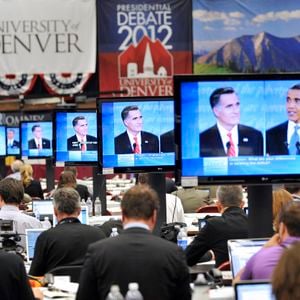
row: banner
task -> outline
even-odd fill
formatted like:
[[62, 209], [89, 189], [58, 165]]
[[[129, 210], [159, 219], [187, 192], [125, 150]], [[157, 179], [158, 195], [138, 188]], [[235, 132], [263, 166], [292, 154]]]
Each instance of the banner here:
[[229, 0], [210, 1], [204, 0], [193, 0], [193, 17], [194, 73], [198, 74], [205, 73], [264, 73], [299, 72], [300, 68], [300, 41], [299, 37], [300, 27], [300, 2], [292, 0], [279, 1], [275, 0], [247, 0], [243, 1]]
[[94, 73], [96, 60], [96, 5], [95, 0], [14, 0], [0, 0], [0, 75], [11, 74], [63, 73]]
[[99, 84], [101, 92], [124, 91], [126, 96], [168, 96], [173, 95], [173, 75], [179, 73], [192, 73], [192, 27], [191, 1], [181, 0], [147, 0], [139, 4], [133, 0], [111, 0], [109, 1], [99, 1], [98, 9], [99, 21], [98, 35], [99, 61]]

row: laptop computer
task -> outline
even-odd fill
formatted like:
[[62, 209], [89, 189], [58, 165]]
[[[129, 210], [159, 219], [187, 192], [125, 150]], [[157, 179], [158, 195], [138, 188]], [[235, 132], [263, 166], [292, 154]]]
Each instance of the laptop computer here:
[[36, 218], [37, 218], [42, 221], [42, 219], [43, 221], [46, 215], [52, 223], [53, 219], [53, 204], [52, 200], [33, 200], [32, 203], [32, 210]]
[[35, 247], [38, 236], [44, 231], [48, 229], [45, 228], [38, 228], [34, 229], [26, 229], [25, 232], [26, 236], [25, 237], [26, 248], [27, 258], [27, 262], [31, 262], [33, 258], [34, 254]]
[[[83, 224], [89, 225], [89, 222], [88, 207], [84, 205], [82, 206], [81, 207], [81, 211], [79, 216], [78, 217], [78, 218], [82, 224]], [[53, 227], [57, 225], [57, 220], [53, 212]]]
[[272, 286], [270, 282], [268, 281], [260, 281], [250, 280], [248, 281], [243, 281], [237, 282], [234, 286], [235, 296], [235, 300], [251, 300], [256, 299], [271, 300], [275, 300], [274, 294], [273, 296], [272, 293]]
[[235, 277], [240, 270], [244, 267], [251, 256], [252, 256], [261, 249], [264, 244], [268, 241], [268, 238], [255, 238], [251, 239], [236, 239], [228, 240], [227, 245], [228, 245], [228, 249], [229, 257], [231, 268], [233, 278]]

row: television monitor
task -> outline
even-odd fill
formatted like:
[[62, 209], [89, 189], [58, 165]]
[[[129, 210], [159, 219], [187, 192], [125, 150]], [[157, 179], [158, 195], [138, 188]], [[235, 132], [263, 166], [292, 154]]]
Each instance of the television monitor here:
[[90, 165], [97, 164], [98, 158], [98, 144], [97, 123], [96, 110], [67, 110], [65, 111], [56, 111], [54, 114], [54, 142], [55, 156], [54, 154], [55, 161], [61, 162], [65, 162], [65, 164], [84, 165]]
[[6, 151], [7, 155], [18, 156], [22, 155], [21, 154], [20, 132], [20, 131], [19, 127], [13, 127], [7, 126], [6, 129]]
[[53, 153], [52, 143], [53, 127], [51, 121], [23, 121], [20, 123], [21, 137], [21, 152], [22, 156], [30, 158], [45, 158], [52, 157]]
[[100, 159], [104, 174], [119, 173], [160, 172], [174, 169], [175, 161], [174, 122], [174, 102], [173, 98], [167, 97], [147, 97], [143, 98], [115, 98], [107, 99], [101, 98], [98, 102], [98, 115], [101, 148]]
[[[292, 140], [296, 120], [300, 119], [300, 74], [286, 74], [230, 74], [208, 75], [175, 75], [174, 80], [174, 96], [176, 105], [175, 110], [178, 122], [176, 124], [176, 142], [178, 149], [177, 166], [182, 176], [190, 177], [197, 176], [199, 183], [213, 184], [220, 183], [270, 183], [294, 181], [299, 180], [299, 174], [300, 154], [300, 142]], [[232, 134], [231, 141], [227, 133]]]
[[2, 125], [0, 127], [0, 157], [6, 155], [6, 126]]

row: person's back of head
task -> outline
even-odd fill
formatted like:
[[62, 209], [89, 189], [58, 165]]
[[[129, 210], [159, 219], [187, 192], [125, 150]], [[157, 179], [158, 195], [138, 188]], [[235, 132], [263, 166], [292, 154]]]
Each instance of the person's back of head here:
[[80, 211], [81, 207], [80, 201], [80, 197], [78, 193], [74, 188], [68, 187], [64, 187], [56, 190], [53, 194], [53, 202], [54, 208], [57, 212], [62, 214], [71, 215], [75, 213]]
[[64, 169], [64, 171], [69, 171], [73, 173], [76, 179], [77, 177], [77, 168], [74, 166], [65, 166]]
[[0, 195], [5, 204], [15, 204], [19, 205], [22, 201], [24, 197], [24, 189], [22, 184], [20, 181], [13, 178], [5, 178], [0, 181]]
[[284, 186], [285, 190], [289, 192], [291, 194], [296, 194], [300, 195], [300, 184], [285, 184]]
[[58, 188], [67, 187], [77, 188], [76, 187], [77, 183], [76, 178], [73, 172], [71, 171], [64, 171], [62, 172], [61, 172], [58, 184]]
[[171, 178], [167, 178], [165, 179], [166, 181], [166, 193], [172, 194], [171, 193], [173, 192], [178, 190], [178, 189], [174, 181], [174, 180], [171, 179]]
[[136, 185], [128, 190], [124, 195], [121, 202], [121, 208], [123, 216], [130, 219], [143, 220], [147, 220], [151, 218], [154, 214], [154, 212], [158, 210], [159, 206], [159, 199], [157, 193], [153, 189], [146, 185]]
[[225, 208], [226, 207], [241, 207], [243, 204], [243, 190], [241, 186], [239, 185], [222, 185], [224, 186], [219, 186], [216, 193], [217, 199], [221, 205]]
[[278, 221], [280, 212], [281, 211], [283, 206], [290, 201], [294, 200], [293, 199], [292, 195], [284, 189], [277, 189], [272, 192], [273, 202], [272, 206], [273, 208], [273, 226], [275, 231], [278, 232], [279, 220]]
[[33, 178], [33, 169], [31, 165], [29, 164], [23, 164], [20, 168], [21, 181], [25, 187], [29, 185]]
[[19, 172], [21, 167], [24, 163], [22, 160], [15, 160], [11, 165], [11, 169], [13, 173]]
[[280, 258], [278, 263], [275, 268], [273, 272], [272, 281], [272, 290], [276, 300], [300, 299], [300, 254], [299, 256], [300, 248], [300, 242], [299, 242], [286, 249]]
[[279, 224], [282, 223], [286, 226], [289, 235], [292, 236], [296, 237], [300, 237], [300, 202], [297, 202], [291, 201], [284, 205], [279, 215]]

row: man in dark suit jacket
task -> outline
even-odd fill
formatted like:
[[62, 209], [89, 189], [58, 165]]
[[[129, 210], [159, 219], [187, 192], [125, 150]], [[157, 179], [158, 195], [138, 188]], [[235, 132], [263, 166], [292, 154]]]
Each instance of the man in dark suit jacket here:
[[213, 217], [206, 219], [206, 224], [192, 242], [185, 250], [187, 262], [189, 266], [195, 265], [210, 249], [214, 254], [216, 263], [216, 267], [229, 260], [228, 253], [227, 242], [229, 239], [246, 238], [248, 237], [248, 220], [243, 208], [243, 194], [242, 187], [238, 186], [220, 186], [217, 191], [217, 204], [222, 215], [218, 217]]
[[165, 153], [168, 152], [175, 152], [175, 147], [174, 134], [174, 130], [169, 130], [171, 131], [166, 132], [160, 136], [160, 151]]
[[[288, 119], [288, 121], [282, 123], [274, 127], [267, 130], [266, 135], [266, 153], [270, 155], [279, 155], [300, 154], [300, 84], [298, 84], [293, 86], [288, 90], [286, 102], [286, 108]], [[292, 136], [295, 130], [295, 125], [299, 125], [298, 134], [298, 138], [294, 141], [292, 140]], [[291, 147], [294, 147], [294, 151], [293, 151]]]
[[128, 190], [123, 197], [121, 204], [122, 214], [124, 229], [117, 237], [109, 238], [99, 242], [95, 243], [89, 247], [81, 275], [79, 287], [77, 294], [77, 300], [88, 299], [105, 300], [110, 288], [111, 284], [117, 284], [120, 288], [121, 293], [125, 295], [128, 289], [129, 282], [137, 282], [144, 299], [145, 300], [186, 300], [191, 298], [189, 283], [189, 275], [183, 252], [177, 245], [152, 234], [151, 232], [155, 225], [159, 200], [157, 194], [149, 187], [145, 185], [137, 185]]
[[42, 127], [39, 125], [35, 125], [32, 127], [32, 131], [34, 138], [28, 141], [28, 149], [50, 149], [50, 140], [46, 139], [47, 138], [42, 138]]
[[68, 151], [82, 151], [93, 150], [97, 150], [97, 144], [98, 142], [96, 137], [87, 134], [88, 130], [88, 124], [86, 118], [83, 116], [78, 116], [73, 119], [72, 124], [75, 131], [75, 135], [67, 139], [67, 147]]
[[217, 120], [217, 124], [206, 130], [200, 134], [200, 156], [203, 157], [226, 156], [239, 156], [246, 155], [253, 156], [263, 155], [263, 137], [261, 132], [251, 127], [239, 124], [240, 118], [240, 103], [235, 91], [231, 88], [218, 88], [210, 95], [210, 104], [215, 116]]
[[159, 153], [159, 141], [157, 136], [151, 133], [142, 130], [142, 126], [143, 124], [142, 120], [142, 116], [138, 106], [127, 106], [122, 110], [121, 115], [123, 122], [127, 129], [126, 131], [114, 138], [115, 150], [115, 154], [127, 154], [134, 153], [138, 154], [143, 153]]
[[85, 254], [89, 244], [105, 238], [104, 233], [98, 228], [83, 224], [81, 224], [78, 218], [81, 208], [80, 201], [80, 197], [77, 191], [72, 188], [59, 188], [53, 193], [54, 205], [54, 212], [57, 219], [58, 223], [55, 227], [41, 233], [37, 240], [35, 248], [34, 256], [29, 273], [34, 276], [42, 276], [53, 268], [60, 266], [79, 265], [83, 264]]
[[17, 142], [15, 139], [15, 130], [12, 128], [8, 128], [7, 131], [7, 148], [11, 148], [13, 149], [20, 148], [20, 144], [18, 140]]

